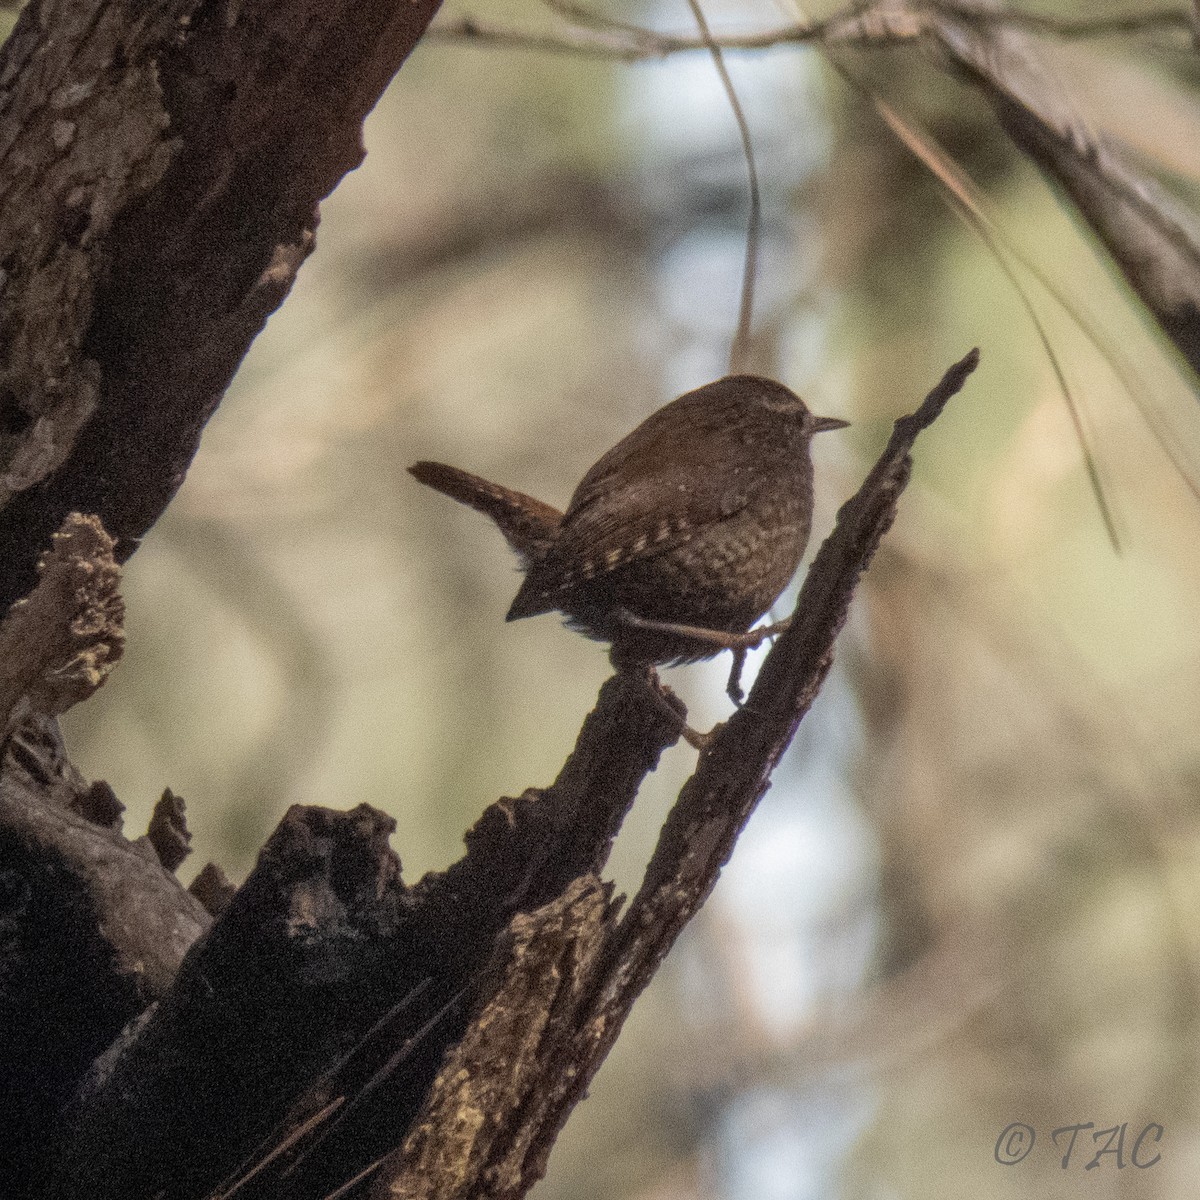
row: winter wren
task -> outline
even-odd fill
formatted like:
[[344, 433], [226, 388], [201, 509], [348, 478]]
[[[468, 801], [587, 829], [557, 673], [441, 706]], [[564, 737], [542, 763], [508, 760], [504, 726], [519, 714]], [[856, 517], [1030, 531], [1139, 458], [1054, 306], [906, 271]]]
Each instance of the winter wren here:
[[797, 570], [809, 537], [813, 505], [813, 471], [809, 444], [814, 433], [846, 426], [845, 421], [811, 415], [802, 400], [786, 387], [765, 377], [730, 375], [679, 397], [651, 415], [596, 462], [577, 487], [564, 513], [531, 497], [444, 464], [420, 461], [409, 469], [419, 481], [490, 516], [519, 555], [525, 577], [507, 615], [508, 621], [558, 610], [572, 627], [609, 644], [615, 667], [693, 662], [710, 657], [724, 648], [717, 642], [635, 625], [628, 618], [743, 634], [773, 603]]

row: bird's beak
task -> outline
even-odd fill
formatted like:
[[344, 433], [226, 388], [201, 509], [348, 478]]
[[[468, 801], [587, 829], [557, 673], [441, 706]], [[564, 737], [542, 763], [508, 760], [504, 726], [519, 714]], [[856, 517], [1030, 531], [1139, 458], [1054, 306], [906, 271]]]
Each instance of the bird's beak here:
[[811, 428], [814, 433], [833, 430], [850, 426], [850, 422], [836, 418], [815, 416], [813, 419]]

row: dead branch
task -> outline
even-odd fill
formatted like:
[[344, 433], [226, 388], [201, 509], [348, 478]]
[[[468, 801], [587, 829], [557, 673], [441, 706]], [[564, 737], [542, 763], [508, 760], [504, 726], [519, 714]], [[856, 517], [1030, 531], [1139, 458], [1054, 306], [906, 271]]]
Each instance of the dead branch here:
[[[450, 1053], [402, 1150], [372, 1173], [370, 1200], [467, 1200], [472, 1197], [519, 1200], [541, 1176], [556, 1135], [612, 1046], [630, 1010], [683, 928], [708, 896], [744, 825], [769, 785], [770, 774], [817, 694], [831, 664], [834, 640], [845, 620], [854, 588], [891, 523], [911, 468], [910, 451], [919, 432], [928, 427], [978, 364], [977, 350], [952, 367], [916, 413], [897, 422], [887, 449], [856, 495], [841, 508], [835, 529], [818, 552], [801, 591], [791, 625], [767, 657], [746, 705], [718, 731], [667, 820], [637, 896], [620, 921], [597, 877], [583, 877], [558, 899], [512, 925], [490, 964], [496, 987], [480, 1004], [460, 1043]], [[442, 1148], [453, 1156], [453, 1170], [429, 1172]], [[515, 1065], [497, 1094], [496, 1061]], [[537, 1020], [525, 1005], [532, 994], [538, 996]], [[487, 1045], [487, 1063], [479, 1064], [480, 1045]]]
[[950, 9], [930, 30], [942, 52], [991, 105], [1007, 135], [1071, 200], [1143, 303], [1192, 368], [1200, 375], [1200, 222], [1167, 194], [1158, 182], [1124, 158], [1109, 140], [1078, 116], [1063, 89], [1023, 37], [1012, 30], [980, 24], [962, 11]]
[[[467, 836], [467, 856], [447, 870], [406, 888], [386, 840], [395, 822], [363, 805], [347, 815], [320, 809], [293, 809], [264, 848], [254, 871], [191, 951], [166, 995], [144, 1021], [130, 1028], [93, 1072], [61, 1123], [57, 1178], [48, 1195], [119, 1198], [204, 1195], [225, 1176], [244, 1174], [257, 1159], [256, 1148], [276, 1130], [303, 1124], [339, 1097], [358, 1097], [351, 1120], [341, 1127], [321, 1121], [293, 1152], [238, 1196], [321, 1195], [360, 1170], [364, 1156], [382, 1155], [398, 1143], [427, 1091], [446, 1047], [459, 1041], [480, 974], [510, 919], [559, 897], [572, 879], [599, 869], [643, 778], [678, 731], [649, 694], [634, 681], [619, 677], [607, 683], [556, 783], [492, 805]], [[401, 1061], [375, 1079], [397, 1049], [409, 1043]], [[278, 1171], [292, 1170], [285, 1193]]]
[[106, 784], [87, 785], [67, 761], [54, 719], [34, 715], [13, 735], [0, 765], [0, 909], [4, 919], [0, 942], [0, 1108], [5, 1132], [0, 1162], [0, 1194], [14, 1200], [45, 1180], [61, 1109], [89, 1067], [125, 1025], [166, 992], [188, 947], [210, 923], [206, 912], [161, 865], [148, 841], [127, 842], [119, 830], [119, 808]]
[[[64, 1076], [42, 1110], [41, 1141], [29, 1148], [24, 1183], [54, 1173], [27, 1194], [60, 1198], [322, 1197], [357, 1177], [348, 1194], [520, 1197], [541, 1174], [558, 1131], [618, 1034], [634, 1001], [709, 891], [826, 673], [856, 582], [887, 528], [908, 475], [912, 443], [976, 366], [975, 351], [949, 372], [916, 414], [900, 421], [881, 461], [840, 515], [806, 580], [792, 626], [769, 654], [746, 706], [714, 736], [665, 827], [641, 888], [623, 918], [598, 874], [643, 778], [679, 729], [639, 681], [620, 675], [607, 682], [555, 784], [491, 806], [467, 837], [467, 853], [459, 863], [408, 888], [387, 842], [394, 822], [364, 806], [346, 814], [293, 808], [263, 850], [255, 870], [212, 921], [163, 869], [149, 841], [133, 845], [69, 813], [48, 818], [41, 798], [16, 792], [0, 828], [9, 839], [50, 821], [37, 854], [88, 859], [73, 874], [75, 916], [63, 926], [76, 938], [97, 936], [93, 913], [127, 905], [102, 926], [113, 942], [103, 962], [126, 962], [148, 942], [167, 952], [152, 987], [109, 1011], [109, 1038], [120, 1011], [133, 1018], [102, 1055], [96, 1025], [80, 1021], [93, 1040], [74, 1057], [74, 1099], [60, 1110]], [[112, 847], [113, 871], [93, 869], [100, 843]], [[29, 866], [31, 896], [47, 893]], [[90, 986], [122, 976], [106, 967]]]

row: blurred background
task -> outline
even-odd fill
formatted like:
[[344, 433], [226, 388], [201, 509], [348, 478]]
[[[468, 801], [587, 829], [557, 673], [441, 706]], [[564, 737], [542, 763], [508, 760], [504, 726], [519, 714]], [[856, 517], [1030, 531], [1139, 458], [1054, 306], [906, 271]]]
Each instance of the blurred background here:
[[[819, 541], [900, 417], [974, 344], [983, 366], [918, 447], [915, 482], [859, 596], [832, 675], [705, 911], [669, 959], [558, 1145], [540, 1199], [800, 1200], [837, 1197], [1192, 1196], [1200, 1165], [1197, 1076], [1200, 548], [1200, 420], [1194, 387], [1099, 251], [998, 132], [986, 107], [912, 48], [843, 59], [938, 138], [975, 179], [1010, 237], [1087, 319], [1087, 334], [1029, 277], [1025, 281], [1081, 406], [1122, 546], [1110, 545], [1056, 375], [1020, 297], [990, 251], [943, 205], [938, 186], [813, 49], [790, 47], [730, 56], [764, 179], [764, 233], [756, 315], [755, 364], [853, 428], [817, 443]], [[503, 623], [518, 580], [507, 546], [484, 518], [416, 485], [404, 469], [419, 457], [448, 461], [563, 505], [585, 469], [633, 425], [676, 394], [722, 374], [734, 323], [747, 199], [737, 131], [707, 55], [634, 65], [426, 38], [366, 125], [367, 159], [323, 206], [317, 251], [240, 370], [178, 498], [126, 570], [129, 650], [106, 689], [69, 717], [67, 737], [80, 769], [115, 786], [135, 836], [165, 785], [186, 797], [195, 850], [184, 878], [211, 859], [240, 879], [288, 804], [377, 805], [397, 818], [396, 846], [410, 881], [459, 857], [462, 833], [492, 800], [552, 781], [608, 669], [605, 652], [546, 618]], [[1200, 68], [1189, 49], [1126, 38], [1044, 46], [1085, 120], [1116, 135], [1193, 208], [1200, 188]], [[644, 788], [611, 864], [620, 887], [632, 889], [695, 753], [677, 747]], [[725, 658], [668, 673], [701, 728], [726, 715]], [[705, 0], [717, 31], [767, 28], [798, 15], [782, 2]], [[1066, 1171], [1049, 1132], [1085, 1122], [1126, 1128], [1121, 1168], [1082, 1132]], [[554, 14], [518, 0], [461, 0], [453, 10], [521, 28], [545, 28]], [[690, 32], [685, 4], [613, 9], [621, 20]], [[1026, 1122], [1038, 1139], [1023, 1163], [999, 1165], [996, 1142], [1010, 1122]], [[1073, 15], [1149, 10], [1149, 1], [1042, 7]], [[1131, 364], [1135, 395], [1124, 389], [1100, 347]], [[1173, 440], [1182, 474], [1157, 443], [1145, 414]], [[1142, 1145], [1137, 1168], [1132, 1143], [1151, 1121], [1165, 1132]]]

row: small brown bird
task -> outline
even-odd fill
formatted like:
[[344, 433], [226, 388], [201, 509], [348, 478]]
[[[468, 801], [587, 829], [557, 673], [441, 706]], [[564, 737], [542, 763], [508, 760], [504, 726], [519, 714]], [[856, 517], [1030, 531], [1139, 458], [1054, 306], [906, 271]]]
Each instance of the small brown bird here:
[[[735, 639], [697, 638], [665, 626], [682, 625], [721, 634], [744, 634], [771, 606], [795, 573], [809, 538], [813, 504], [812, 435], [848, 425], [844, 420], [813, 416], [799, 397], [778, 382], [752, 375], [731, 375], [681, 396], [651, 415], [603, 456], [584, 476], [564, 513], [536, 499], [445, 464], [421, 461], [409, 469], [419, 481], [490, 516], [518, 554], [525, 577], [507, 615], [508, 621], [558, 610], [572, 627], [611, 646], [611, 660], [618, 669], [699, 661], [732, 647], [741, 666]], [[729, 694], [740, 697], [734, 673]]]

